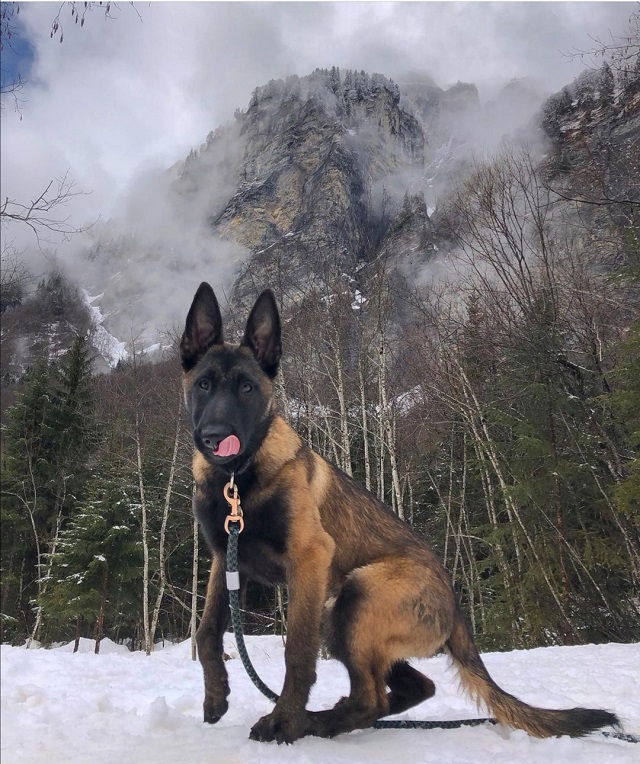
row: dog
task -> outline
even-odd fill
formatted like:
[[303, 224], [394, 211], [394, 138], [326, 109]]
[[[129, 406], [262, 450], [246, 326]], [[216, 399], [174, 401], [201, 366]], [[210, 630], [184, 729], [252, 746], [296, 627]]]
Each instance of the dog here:
[[[184, 379], [184, 394], [193, 437], [194, 512], [211, 551], [212, 560], [203, 615], [196, 638], [205, 684], [204, 722], [216, 723], [228, 710], [229, 681], [223, 658], [223, 635], [229, 623], [229, 603], [225, 580], [226, 519], [230, 508], [222, 492], [233, 474], [244, 515], [244, 529], [238, 541], [241, 588], [250, 579], [272, 585], [287, 584], [289, 593], [284, 686], [273, 710], [252, 726], [251, 739], [289, 744], [306, 735], [328, 737], [371, 726], [378, 718], [402, 712], [435, 695], [435, 683], [407, 663], [410, 657], [429, 657], [444, 648], [458, 670], [463, 688], [498, 721], [538, 737], [584, 735], [607, 725], [618, 726], [617, 715], [604, 710], [577, 708], [556, 711], [532, 707], [501, 689], [489, 675], [457, 603], [449, 575], [427, 543], [370, 492], [311, 450], [275, 410], [274, 385], [282, 353], [280, 319], [273, 292], [265, 290], [252, 307], [241, 344], [225, 343], [220, 308], [212, 288], [204, 281], [197, 290], [187, 317], [180, 348]], [[329, 710], [314, 712], [305, 710], [310, 690], [316, 679], [316, 663], [323, 639], [331, 655], [347, 666], [351, 693]]]

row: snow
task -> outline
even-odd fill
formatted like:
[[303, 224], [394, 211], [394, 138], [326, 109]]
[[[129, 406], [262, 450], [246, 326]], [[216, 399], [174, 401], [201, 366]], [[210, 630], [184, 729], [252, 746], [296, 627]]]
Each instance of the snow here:
[[424, 401], [424, 394], [420, 385], [417, 385], [409, 390], [397, 396], [396, 401], [396, 407], [398, 412], [403, 415], [407, 414], [417, 405]]
[[[229, 711], [216, 726], [205, 725], [200, 719], [203, 694], [201, 667], [190, 660], [189, 642], [157, 649], [149, 658], [104, 639], [99, 656], [93, 653], [93, 641], [82, 640], [80, 653], [72, 654], [73, 644], [47, 650], [1, 645], [2, 696], [2, 764], [167, 764], [271, 764], [293, 762], [304, 764], [426, 764], [511, 764], [518, 762], [529, 764], [631, 764], [640, 762], [640, 745], [595, 735], [587, 739], [534, 739], [519, 731], [498, 727], [463, 728], [450, 730], [362, 730], [330, 740], [306, 738], [288, 747], [249, 741], [250, 726], [273, 707], [252, 685], [239, 659], [232, 636], [227, 634], [225, 648], [232, 658], [227, 664], [231, 688]], [[622, 717], [627, 732], [640, 733], [640, 645], [608, 644], [485, 654], [489, 670], [502, 687], [531, 703], [551, 707], [567, 707], [578, 704], [612, 709]], [[443, 655], [414, 663], [436, 681], [437, 696], [404, 714], [403, 718], [426, 719], [470, 718], [477, 715], [474, 705], [459, 692], [456, 675]], [[261, 678], [276, 691], [280, 688], [284, 672], [282, 640], [277, 637], [246, 638], [250, 655]], [[308, 707], [315, 709], [330, 707], [347, 689], [346, 670], [334, 661], [318, 661], [318, 679]]]
[[353, 311], [360, 310], [363, 305], [367, 302], [367, 300], [358, 289], [355, 289], [354, 296], [354, 300], [351, 306]]
[[103, 325], [105, 318], [99, 308], [91, 304], [96, 300], [103, 298], [103, 293], [95, 296], [90, 296], [86, 290], [82, 290], [83, 295], [91, 316], [94, 327], [93, 343], [105, 359], [110, 367], [115, 368], [120, 360], [125, 361], [128, 355], [125, 344], [109, 333]]

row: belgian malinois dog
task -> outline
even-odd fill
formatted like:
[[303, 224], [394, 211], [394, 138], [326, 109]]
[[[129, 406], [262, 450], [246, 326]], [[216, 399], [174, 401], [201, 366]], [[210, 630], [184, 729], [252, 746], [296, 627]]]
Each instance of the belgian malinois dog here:
[[[273, 711], [254, 724], [250, 736], [255, 740], [291, 743], [304, 735], [330, 737], [368, 726], [381, 717], [404, 711], [435, 694], [435, 684], [406, 661], [412, 657], [428, 657], [444, 648], [457, 668], [464, 688], [500, 722], [539, 737], [564, 735], [579, 736], [619, 722], [614, 713], [593, 709], [548, 710], [529, 706], [501, 689], [489, 676], [458, 606], [448, 574], [428, 545], [390, 510], [356, 482], [313, 452], [275, 411], [274, 382], [281, 356], [280, 318], [272, 292], [262, 292], [251, 311], [240, 345], [224, 343], [220, 309], [211, 286], [202, 282], [189, 309], [181, 347], [186, 405], [193, 431], [194, 510], [213, 556], [203, 617], [197, 633], [197, 645], [205, 682], [204, 721], [215, 724], [228, 710], [229, 683], [223, 656], [223, 635], [229, 623], [228, 595], [225, 584], [226, 518], [230, 510], [222, 491], [233, 473], [244, 511], [244, 529], [239, 539], [239, 564], [241, 583], [251, 579], [269, 584], [287, 583], [289, 597], [284, 686]], [[314, 680], [322, 633], [330, 653], [347, 667], [351, 693], [330, 710], [311, 712], [305, 709]]]

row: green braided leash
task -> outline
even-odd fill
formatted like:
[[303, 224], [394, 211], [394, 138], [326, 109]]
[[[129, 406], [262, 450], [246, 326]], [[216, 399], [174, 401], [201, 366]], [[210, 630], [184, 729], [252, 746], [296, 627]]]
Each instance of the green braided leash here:
[[[251, 662], [246, 647], [242, 628], [239, 595], [240, 588], [238, 562], [238, 545], [239, 527], [235, 521], [227, 525], [228, 537], [226, 564], [228, 590], [232, 624], [238, 651], [245, 669], [252, 682], [263, 695], [275, 703], [279, 696], [262, 682]], [[497, 720], [490, 718], [441, 721], [411, 720], [377, 721], [371, 726], [376, 729], [452, 729], [467, 726], [479, 726], [487, 724], [498, 724]], [[607, 731], [599, 733], [605, 737], [617, 739], [633, 743], [640, 743], [640, 737], [629, 734]]]
[[239, 595], [238, 548], [238, 541], [239, 529], [237, 523], [232, 523], [229, 528], [229, 535], [227, 549], [226, 567], [227, 573], [227, 587], [229, 591], [229, 601], [232, 625], [236, 640], [237, 649], [247, 673], [254, 684], [267, 698], [274, 702], [278, 701], [278, 695], [268, 688], [261, 680], [252, 664], [245, 645], [242, 628]]

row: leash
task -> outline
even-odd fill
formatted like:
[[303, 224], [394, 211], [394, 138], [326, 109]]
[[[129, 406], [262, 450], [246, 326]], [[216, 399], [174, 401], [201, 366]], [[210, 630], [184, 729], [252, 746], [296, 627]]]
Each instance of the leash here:
[[[246, 648], [242, 626], [239, 594], [240, 588], [240, 581], [238, 561], [238, 538], [244, 527], [244, 521], [237, 488], [232, 474], [230, 481], [224, 487], [224, 495], [232, 510], [225, 520], [224, 528], [228, 535], [226, 562], [226, 577], [232, 625], [240, 658], [249, 677], [258, 690], [272, 702], [276, 702], [279, 696], [268, 687], [260, 678], [252, 664]], [[497, 719], [489, 718], [441, 721], [403, 720], [380, 720], [373, 723], [372, 727], [376, 729], [453, 729], [467, 726], [498, 725]], [[640, 743], [640, 737], [625, 733], [605, 731], [598, 733], [607, 738], [613, 738], [632, 743]]]

